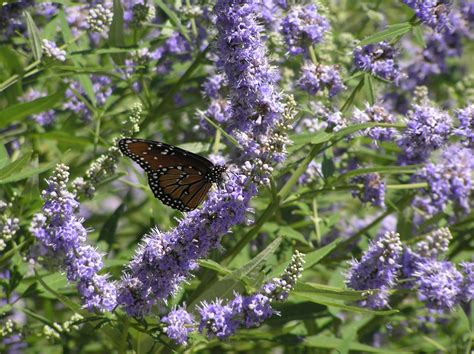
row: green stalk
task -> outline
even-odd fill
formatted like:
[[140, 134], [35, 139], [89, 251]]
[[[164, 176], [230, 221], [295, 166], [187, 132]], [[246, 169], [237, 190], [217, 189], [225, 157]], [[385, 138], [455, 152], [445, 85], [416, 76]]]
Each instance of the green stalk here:
[[222, 262], [223, 265], [228, 265], [258, 233], [267, 220], [269, 219], [280, 206], [281, 202], [288, 196], [292, 188], [304, 172], [309, 164], [322, 149], [322, 144], [318, 144], [313, 146], [310, 152], [302, 162], [279, 192], [265, 210], [256, 223], [238, 243], [227, 253]]

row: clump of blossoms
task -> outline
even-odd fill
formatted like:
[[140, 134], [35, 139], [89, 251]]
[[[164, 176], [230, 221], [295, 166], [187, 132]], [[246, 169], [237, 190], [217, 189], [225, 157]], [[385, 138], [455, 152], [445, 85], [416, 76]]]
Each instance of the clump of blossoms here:
[[150, 22], [155, 18], [156, 14], [156, 10], [152, 2], [148, 3], [144, 2], [146, 3], [138, 3], [133, 6], [132, 11], [132, 18], [131, 25], [134, 27], [140, 27], [143, 22]]
[[340, 77], [338, 69], [335, 65], [330, 66], [328, 65], [315, 64], [308, 62], [302, 67], [301, 77], [298, 81], [298, 86], [302, 89], [313, 95], [326, 89], [328, 89], [329, 97], [333, 97], [343, 90], [345, 87]]
[[[98, 184], [106, 178], [114, 174], [117, 168], [118, 160], [121, 155], [120, 150], [115, 146], [110, 146], [108, 150], [94, 161], [90, 166], [86, 172], [85, 177], [77, 177], [72, 183], [76, 195], [80, 193], [85, 195], [91, 199], [94, 195]], [[119, 139], [132, 136], [140, 130], [138, 124], [140, 120], [142, 112], [142, 105], [138, 103], [132, 107], [132, 111], [129, 117], [123, 124], [123, 131]]]
[[461, 208], [467, 213], [470, 209], [471, 192], [473, 188], [471, 178], [474, 167], [474, 155], [470, 148], [464, 148], [456, 143], [447, 147], [443, 152], [440, 159], [437, 163], [430, 162], [424, 166], [419, 174], [419, 178], [428, 182], [428, 189], [424, 191], [429, 198], [430, 205], [437, 211], [442, 211], [450, 201]]
[[83, 320], [83, 316], [77, 313], [75, 313], [70, 319], [61, 324], [57, 322], [53, 322], [52, 327], [48, 325], [43, 326], [43, 333], [47, 339], [54, 340], [59, 339], [66, 334], [71, 332], [71, 330], [75, 331], [79, 330], [81, 326], [79, 322]]
[[360, 190], [354, 191], [352, 193], [354, 197], [358, 197], [361, 202], [366, 203], [370, 202], [374, 206], [380, 207], [384, 206], [385, 196], [385, 184], [381, 177], [378, 173], [369, 173], [364, 175], [355, 177], [352, 180], [353, 183], [360, 183], [364, 185]]
[[247, 296], [235, 294], [234, 298], [226, 303], [221, 299], [210, 302], [202, 302], [198, 308], [200, 320], [195, 322], [194, 317], [182, 307], [175, 308], [161, 321], [165, 324], [164, 331], [168, 336], [179, 344], [186, 344], [189, 334], [195, 330], [196, 324], [200, 333], [205, 333], [209, 339], [215, 337], [221, 340], [226, 339], [242, 327], [249, 328], [260, 326], [268, 318], [277, 313], [272, 307], [273, 302], [286, 300], [290, 291], [294, 288], [303, 271], [304, 255], [296, 251], [289, 264], [280, 278], [275, 278], [264, 284], [258, 292]]
[[[66, 90], [65, 95], [66, 99], [63, 108], [67, 110], [70, 110], [79, 115], [85, 121], [89, 121], [91, 118], [91, 112], [87, 104], [84, 102], [89, 100], [82, 85], [77, 81], [73, 81], [69, 83], [69, 88]], [[109, 77], [92, 75], [91, 78], [93, 89], [98, 106], [103, 106], [108, 98], [112, 93], [112, 89], [111, 85], [112, 81]]]
[[207, 117], [220, 124], [226, 124], [231, 116], [230, 108], [230, 104], [223, 93], [223, 89], [227, 86], [226, 77], [222, 74], [213, 74], [203, 83], [202, 87], [205, 95], [211, 99], [208, 108], [203, 112], [198, 110], [198, 116], [200, 119], [199, 126], [206, 132], [214, 131], [204, 117]]
[[55, 60], [63, 62], [66, 60], [66, 51], [63, 50], [57, 47], [57, 45], [53, 42], [43, 38], [43, 42], [42, 46], [44, 54], [48, 57]]
[[416, 270], [412, 273], [415, 280], [419, 299], [424, 302], [428, 308], [438, 310], [451, 309], [460, 302], [461, 291], [463, 284], [463, 276], [450, 261], [439, 261], [431, 259], [426, 261], [418, 262], [416, 266]]
[[354, 260], [350, 261], [351, 266], [346, 276], [346, 285], [350, 288], [356, 290], [362, 290], [366, 292], [367, 297], [359, 303], [362, 306], [377, 309], [385, 307], [388, 305], [389, 290], [395, 286], [399, 265], [399, 260], [402, 250], [402, 246], [399, 234], [394, 232], [386, 232], [371, 243], [368, 249], [363, 255], [360, 261]]
[[[52, 109], [39, 113], [31, 115], [31, 118], [35, 121], [40, 125], [45, 126], [51, 125], [55, 120], [55, 113]], [[24, 102], [30, 102], [39, 98], [47, 96], [47, 93], [38, 91], [38, 90], [30, 88], [29, 90], [22, 95], [19, 99], [19, 101]]]
[[474, 105], [472, 103], [466, 107], [457, 111], [457, 118], [459, 121], [459, 125], [454, 131], [455, 134], [463, 138], [463, 140], [468, 147], [474, 148]]
[[87, 21], [90, 31], [100, 33], [108, 31], [113, 19], [113, 14], [111, 10], [105, 7], [101, 4], [98, 4], [90, 9], [87, 17]]
[[[396, 123], [396, 118], [384, 107], [380, 105], [371, 105], [367, 102], [364, 110], [357, 109], [359, 108], [354, 109], [352, 116], [354, 123], [387, 123], [392, 124]], [[363, 134], [377, 141], [391, 141], [395, 136], [397, 132], [396, 128], [384, 127], [374, 127], [363, 130]]]
[[[229, 174], [224, 186], [215, 191], [211, 192], [201, 208], [188, 212], [175, 229], [164, 233], [155, 228], [145, 238], [130, 262], [119, 286], [118, 300], [128, 314], [139, 316], [148, 313], [153, 305], [175, 293], [181, 284], [197, 266], [198, 259], [206, 256], [211, 249], [219, 248], [221, 237], [229, 232], [232, 226], [247, 221], [247, 215], [251, 210], [249, 206], [250, 199], [257, 193], [256, 185], [237, 168]], [[247, 138], [238, 140], [244, 148], [241, 155], [243, 161], [253, 159], [266, 160], [272, 155], [272, 151], [261, 149], [258, 138], [270, 135], [274, 127], [279, 126], [283, 107], [276, 92], [275, 77], [265, 55], [264, 45], [261, 36], [261, 27], [257, 25], [252, 3], [244, 1], [218, 1], [215, 7], [220, 65], [227, 77], [232, 107], [231, 132], [235, 134], [242, 133]], [[242, 27], [247, 31], [241, 32]]]
[[46, 266], [48, 261], [53, 260], [61, 265], [66, 272], [68, 281], [77, 281], [78, 291], [82, 298], [84, 305], [88, 310], [111, 311], [116, 305], [116, 291], [115, 286], [107, 281], [108, 276], [98, 274], [102, 267], [102, 255], [91, 246], [86, 244], [87, 236], [87, 231], [82, 224], [82, 220], [77, 218], [75, 214], [79, 206], [74, 194], [68, 191], [67, 184], [69, 177], [68, 167], [59, 163], [50, 179], [47, 182], [47, 187], [42, 193], [44, 204], [41, 213], [35, 215], [30, 227], [30, 231], [37, 240], [39, 249], [35, 250], [38, 256]]
[[354, 64], [357, 69], [368, 72], [385, 80], [392, 81], [397, 85], [402, 76], [402, 75], [395, 60], [397, 55], [395, 48], [386, 42], [370, 44], [362, 47], [356, 47], [353, 54], [354, 58]]
[[296, 6], [292, 7], [285, 18], [281, 21], [281, 33], [282, 33], [290, 54], [295, 55], [307, 53], [309, 46], [317, 44], [323, 40], [325, 33], [329, 31], [330, 25], [328, 20], [320, 14], [316, 5], [311, 4], [304, 6]]
[[427, 160], [433, 150], [438, 149], [446, 143], [452, 130], [452, 119], [448, 113], [430, 105], [427, 101], [420, 105], [414, 105], [413, 109], [409, 112], [407, 124], [398, 142], [398, 146], [402, 149], [399, 158], [399, 162], [404, 165], [421, 163]]
[[435, 30], [439, 32], [451, 29], [450, 19], [449, 16], [451, 9], [451, 0], [403, 0], [403, 2], [414, 10], [416, 15], [422, 22]]
[[8, 242], [13, 239], [16, 234], [20, 228], [20, 220], [13, 216], [7, 216], [8, 204], [0, 200], [0, 215], [1, 213], [0, 220], [0, 251], [3, 251], [6, 247]]
[[406, 288], [412, 288], [417, 291], [418, 297], [429, 309], [440, 310], [450, 310], [456, 305], [462, 301], [468, 301], [472, 300], [472, 291], [469, 296], [469, 289], [473, 290], [472, 285], [468, 283], [472, 276], [469, 272], [469, 268], [473, 263], [461, 263], [461, 267], [466, 276], [464, 278], [462, 273], [458, 271], [453, 263], [441, 260], [444, 256], [448, 248], [449, 242], [452, 237], [450, 232], [446, 227], [434, 230], [423, 236], [423, 239], [416, 244], [413, 250], [406, 247], [400, 260], [401, 270], [401, 285]]
[[446, 253], [448, 249], [449, 243], [452, 238], [451, 233], [449, 229], [444, 227], [444, 228], [435, 229], [435, 230], [427, 234], [423, 239], [423, 240], [418, 242], [415, 247], [415, 251], [422, 257], [429, 258], [436, 258]]

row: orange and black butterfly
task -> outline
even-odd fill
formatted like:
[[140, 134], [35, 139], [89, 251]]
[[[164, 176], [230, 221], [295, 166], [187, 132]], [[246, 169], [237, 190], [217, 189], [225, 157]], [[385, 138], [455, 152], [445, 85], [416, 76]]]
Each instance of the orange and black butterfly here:
[[165, 204], [173, 208], [184, 212], [193, 210], [205, 199], [213, 183], [221, 183], [227, 166], [215, 165], [210, 161], [203, 157], [174, 146], [150, 140], [127, 138], [119, 140], [118, 145], [123, 154], [129, 157], [140, 165], [147, 173], [149, 185], [155, 196]]

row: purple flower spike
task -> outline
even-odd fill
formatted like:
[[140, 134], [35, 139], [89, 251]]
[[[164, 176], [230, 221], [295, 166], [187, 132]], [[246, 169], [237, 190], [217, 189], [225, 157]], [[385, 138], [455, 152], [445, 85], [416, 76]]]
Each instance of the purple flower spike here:
[[413, 110], [409, 114], [407, 125], [400, 138], [398, 144], [402, 151], [398, 161], [403, 165], [408, 164], [416, 164], [426, 161], [432, 151], [438, 149], [445, 144], [452, 129], [452, 119], [447, 112], [442, 111], [437, 108], [424, 103], [423, 105], [415, 105]]
[[317, 5], [311, 4], [312, 5], [300, 6], [294, 6], [283, 20], [281, 24], [281, 31], [289, 50], [289, 54], [296, 55], [307, 52], [308, 46], [318, 44], [323, 40], [325, 33], [329, 30], [330, 26], [329, 21], [323, 16], [319, 14]]
[[329, 93], [329, 97], [333, 97], [343, 90], [346, 89], [340, 77], [339, 71], [336, 66], [319, 65], [315, 65], [311, 63], [306, 63], [302, 68], [302, 72], [298, 84], [302, 89], [313, 95], [325, 89], [327, 89]]
[[182, 345], [186, 345], [188, 340], [189, 334], [195, 330], [195, 324], [193, 315], [187, 312], [184, 305], [183, 307], [176, 307], [165, 316], [160, 321], [166, 325], [163, 330], [166, 335], [177, 343]]
[[397, 55], [396, 50], [389, 44], [385, 42], [379, 42], [381, 43], [370, 44], [363, 47], [357, 47], [354, 51], [354, 63], [356, 68], [365, 71], [389, 81], [394, 81], [397, 85], [402, 76], [398, 66], [395, 60]]
[[418, 288], [418, 295], [420, 300], [426, 303], [427, 308], [442, 310], [451, 310], [455, 305], [459, 303], [463, 281], [462, 274], [449, 262], [432, 260], [425, 262], [418, 262], [417, 269], [414, 274]]
[[374, 293], [368, 292], [367, 298], [360, 302], [361, 306], [377, 309], [388, 306], [388, 292], [395, 284], [399, 267], [398, 262], [402, 251], [402, 247], [399, 234], [392, 232], [387, 232], [372, 242], [360, 261], [353, 260], [350, 262], [351, 266], [346, 277], [346, 283], [349, 288], [356, 290], [372, 290], [379, 289], [379, 291]]
[[403, 2], [414, 10], [417, 17], [425, 24], [432, 28], [438, 32], [441, 32], [446, 30], [450, 30], [452, 27], [449, 20], [449, 15], [451, 8], [451, 0], [403, 0]]

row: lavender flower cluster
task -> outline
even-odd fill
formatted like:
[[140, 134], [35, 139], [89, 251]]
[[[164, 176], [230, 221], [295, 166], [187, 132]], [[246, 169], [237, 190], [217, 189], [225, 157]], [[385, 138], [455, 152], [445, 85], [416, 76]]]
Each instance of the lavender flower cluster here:
[[302, 68], [302, 72], [298, 84], [302, 89], [313, 95], [325, 89], [327, 89], [329, 93], [329, 97], [333, 97], [346, 88], [342, 81], [338, 70], [336, 66], [328, 66], [319, 64], [315, 65], [312, 63], [306, 63]]
[[449, 14], [451, 9], [451, 1], [447, 0], [403, 0], [403, 2], [414, 10], [416, 15], [422, 22], [435, 30], [439, 32], [451, 29]]
[[366, 293], [366, 298], [360, 302], [361, 305], [376, 309], [388, 306], [388, 299], [391, 289], [395, 289], [397, 285], [417, 292], [419, 300], [425, 303], [428, 308], [438, 310], [450, 310], [459, 303], [472, 301], [473, 295], [472, 271], [474, 263], [466, 262], [461, 263], [462, 272], [458, 271], [453, 263], [439, 259], [443, 257], [448, 248], [449, 241], [452, 237], [448, 228], [442, 228], [425, 235], [423, 240], [417, 243], [413, 250], [408, 247], [402, 247], [399, 235], [393, 232], [388, 232], [371, 243], [368, 249], [363, 255], [361, 261], [353, 260], [346, 277], [346, 283], [351, 289], [362, 290]]
[[330, 24], [328, 20], [323, 16], [320, 13], [317, 6], [313, 4], [302, 6], [293, 6], [281, 23], [281, 32], [283, 35], [290, 54], [292, 55], [296, 55], [304, 53], [308, 53], [308, 47], [320, 43], [324, 38], [325, 33], [329, 31]]
[[272, 307], [273, 302], [286, 300], [288, 294], [295, 286], [303, 271], [304, 255], [296, 251], [289, 264], [280, 278], [275, 278], [264, 284], [258, 292], [248, 296], [234, 294], [234, 298], [226, 303], [221, 298], [211, 302], [202, 302], [198, 309], [200, 319], [197, 324], [194, 316], [181, 307], [175, 308], [161, 320], [165, 326], [163, 330], [165, 334], [179, 344], [186, 344], [190, 334], [198, 328], [199, 332], [206, 333], [208, 338], [216, 337], [221, 340], [225, 339], [232, 335], [241, 327], [250, 328], [259, 326], [268, 318], [277, 313]]
[[471, 149], [462, 147], [458, 144], [453, 144], [445, 148], [438, 162], [429, 162], [420, 171], [418, 178], [428, 183], [428, 189], [420, 196], [415, 200], [415, 204], [428, 212], [429, 215], [434, 215], [436, 212], [443, 211], [450, 201], [467, 213], [470, 209], [471, 195], [473, 188], [471, 178], [474, 167], [474, 155]]
[[36, 257], [40, 258], [46, 266], [52, 260], [64, 267], [69, 281], [78, 283], [77, 287], [86, 308], [92, 311], [111, 311], [116, 305], [116, 290], [114, 285], [107, 280], [108, 276], [98, 274], [103, 265], [101, 254], [91, 246], [86, 244], [87, 236], [87, 231], [83, 225], [81, 219], [77, 218], [76, 213], [79, 206], [74, 194], [68, 191], [67, 184], [69, 177], [68, 168], [60, 163], [56, 168], [53, 174], [47, 182], [48, 186], [42, 193], [44, 204], [41, 214], [35, 214], [29, 230], [37, 240], [39, 248], [34, 252]]
[[397, 53], [393, 46], [392, 46], [386, 42], [381, 42], [379, 43], [371, 44], [361, 47], [356, 47], [353, 54], [354, 58], [354, 64], [356, 68], [370, 73], [383, 79], [394, 82], [397, 86], [400, 80], [403, 76], [395, 60], [397, 55]]
[[[181, 284], [197, 266], [197, 260], [207, 255], [210, 250], [220, 246], [221, 237], [230, 231], [231, 226], [247, 221], [250, 200], [256, 193], [256, 185], [249, 178], [236, 169], [227, 180], [224, 187], [210, 194], [202, 208], [188, 213], [173, 230], [162, 234], [157, 228], [147, 235], [129, 265], [119, 286], [118, 301], [130, 315], [141, 316], [149, 312], [153, 305], [175, 293]], [[231, 94], [232, 112], [232, 132], [241, 134], [239, 142], [248, 148], [246, 158], [266, 158], [261, 152], [261, 146], [257, 140], [258, 134], [271, 133], [271, 128], [277, 126], [283, 109], [274, 86], [275, 77], [267, 61], [260, 33], [261, 27], [257, 25], [254, 9], [251, 2], [241, 1], [224, 2], [219, 0], [215, 8], [219, 33], [217, 44], [221, 54], [220, 64], [226, 74]], [[216, 95], [211, 82], [207, 88], [210, 96]], [[266, 168], [262, 162], [260, 169]]]

